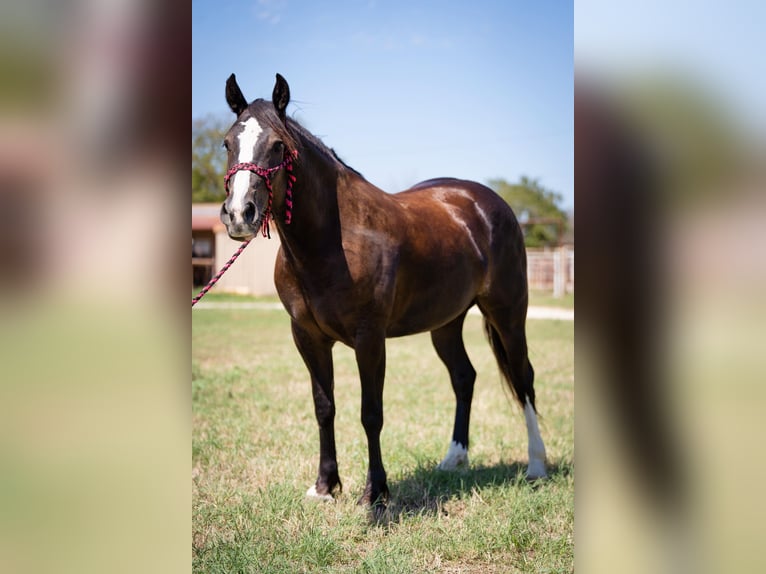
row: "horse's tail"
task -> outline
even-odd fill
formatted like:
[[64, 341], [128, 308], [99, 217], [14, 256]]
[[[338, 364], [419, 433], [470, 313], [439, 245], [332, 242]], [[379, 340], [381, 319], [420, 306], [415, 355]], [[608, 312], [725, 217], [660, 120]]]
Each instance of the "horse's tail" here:
[[534, 385], [534, 370], [528, 359], [527, 352], [526, 338], [523, 327], [520, 334], [513, 338], [511, 351], [514, 355], [510, 357], [499, 331], [484, 317], [484, 324], [485, 332], [498, 364], [502, 377], [513, 396], [523, 409], [528, 401], [536, 413]]

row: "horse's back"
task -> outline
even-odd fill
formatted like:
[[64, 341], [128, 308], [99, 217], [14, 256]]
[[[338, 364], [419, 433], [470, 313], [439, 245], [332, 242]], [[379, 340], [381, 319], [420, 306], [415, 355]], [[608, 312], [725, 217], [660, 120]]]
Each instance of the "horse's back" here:
[[420, 192], [431, 191], [439, 189], [446, 189], [465, 190], [471, 193], [475, 192], [482, 193], [488, 192], [492, 194], [496, 195], [491, 189], [484, 185], [474, 181], [448, 177], [441, 177], [439, 178], [434, 178], [419, 182], [408, 189], [396, 194], [398, 196], [405, 196], [409, 194]]
[[516, 245], [523, 240], [520, 227], [513, 211], [506, 201], [490, 188], [478, 182], [454, 178], [436, 178], [421, 182], [406, 190], [392, 196], [405, 209], [414, 211], [418, 217], [426, 218], [435, 211], [447, 209], [453, 216], [459, 214], [471, 234], [486, 234], [490, 242], [500, 247], [504, 244], [512, 243]]
[[515, 221], [515, 215], [509, 205], [495, 192], [490, 188], [478, 182], [456, 178], [442, 177], [423, 181], [393, 196], [404, 204], [423, 198], [449, 202], [457, 198], [462, 197], [470, 200], [483, 209], [490, 209], [495, 214], [502, 218], [507, 218]]

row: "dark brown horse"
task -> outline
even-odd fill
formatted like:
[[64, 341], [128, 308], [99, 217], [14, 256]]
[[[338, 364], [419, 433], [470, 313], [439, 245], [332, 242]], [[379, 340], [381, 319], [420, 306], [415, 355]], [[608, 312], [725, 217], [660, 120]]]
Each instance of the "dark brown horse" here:
[[271, 102], [259, 99], [248, 104], [232, 73], [226, 84], [226, 101], [238, 118], [226, 135], [224, 145], [228, 151], [227, 196], [220, 214], [231, 238], [246, 241], [274, 219], [281, 243], [274, 276], [279, 296], [291, 318], [293, 339], [310, 373], [320, 444], [318, 478], [306, 494], [329, 499], [340, 486], [334, 432], [335, 409], [332, 348], [337, 340], [354, 349], [362, 385], [361, 420], [368, 439], [369, 462], [366, 486], [359, 503], [377, 504], [386, 500], [388, 491], [379, 438], [383, 423], [383, 393], [386, 339], [430, 330], [435, 351], [448, 368], [457, 403], [452, 441], [440, 468], [447, 470], [468, 462], [469, 418], [476, 374], [463, 347], [462, 328], [467, 311], [475, 303], [484, 315], [487, 335], [506, 382], [525, 412], [529, 444], [528, 478], [545, 477], [545, 449], [538, 430], [533, 383], [534, 371], [528, 359], [525, 326], [528, 300], [525, 250], [521, 230], [510, 207], [489, 188], [474, 182], [446, 178], [426, 181], [402, 193], [390, 196], [343, 163], [332, 150], [285, 114], [290, 97], [288, 84], [278, 73]]

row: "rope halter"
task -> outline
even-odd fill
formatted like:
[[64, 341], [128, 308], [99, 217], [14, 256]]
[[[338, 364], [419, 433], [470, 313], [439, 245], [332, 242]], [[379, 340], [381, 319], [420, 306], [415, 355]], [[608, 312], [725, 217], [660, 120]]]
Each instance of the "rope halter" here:
[[269, 223], [272, 216], [272, 210], [273, 192], [271, 178], [273, 174], [283, 168], [288, 172], [287, 177], [287, 183], [285, 193], [285, 224], [289, 225], [291, 222], [293, 201], [292, 200], [292, 187], [296, 177], [292, 174], [293, 168], [292, 162], [298, 155], [297, 150], [289, 150], [285, 149], [284, 158], [282, 162], [274, 167], [264, 168], [252, 162], [238, 163], [234, 165], [229, 169], [224, 177], [224, 185], [227, 197], [229, 194], [229, 181], [233, 175], [240, 171], [250, 171], [263, 178], [269, 193], [267, 206], [263, 217], [261, 229], [262, 235], [270, 238]]

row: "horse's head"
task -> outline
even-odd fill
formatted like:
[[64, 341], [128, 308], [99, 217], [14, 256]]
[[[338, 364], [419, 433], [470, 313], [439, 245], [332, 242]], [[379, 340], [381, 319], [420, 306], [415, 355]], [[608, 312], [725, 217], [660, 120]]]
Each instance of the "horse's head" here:
[[[226, 82], [226, 100], [237, 119], [225, 136], [223, 144], [228, 153], [227, 172], [225, 183], [227, 195], [221, 210], [221, 220], [226, 225], [229, 236], [234, 239], [245, 240], [254, 237], [258, 230], [268, 223], [273, 207], [285, 211], [285, 190], [289, 193], [288, 174], [282, 167], [289, 167], [295, 145], [287, 130], [285, 110], [290, 97], [288, 84], [282, 76], [277, 74], [271, 102], [256, 100], [248, 104], [232, 74]], [[287, 218], [289, 223], [290, 205], [287, 197]]]

